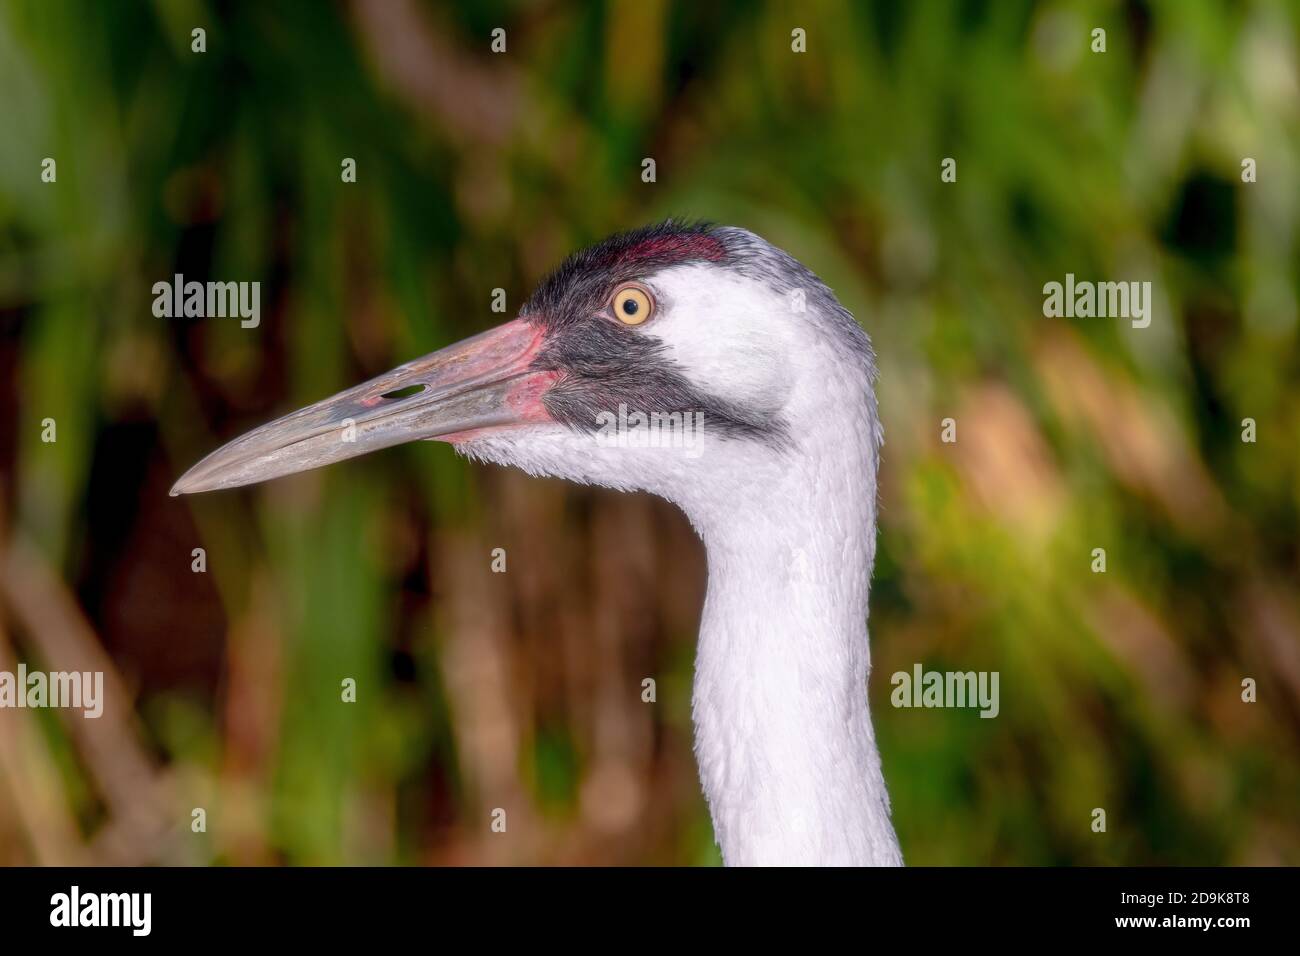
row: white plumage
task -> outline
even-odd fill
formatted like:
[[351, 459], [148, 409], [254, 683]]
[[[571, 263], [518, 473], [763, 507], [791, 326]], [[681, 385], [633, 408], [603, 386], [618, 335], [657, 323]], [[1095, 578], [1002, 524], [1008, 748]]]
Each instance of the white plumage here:
[[818, 315], [793, 311], [798, 300], [753, 279], [705, 263], [672, 267], [647, 280], [661, 304], [662, 316], [644, 330], [664, 342], [668, 354], [711, 393], [785, 418], [792, 441], [787, 449], [710, 434], [707, 417], [696, 456], [677, 449], [608, 447], [556, 424], [462, 442], [457, 449], [479, 459], [615, 489], [650, 491], [681, 507], [706, 544], [709, 580], [697, 651], [693, 701], [695, 749], [719, 844], [726, 864], [902, 864], [867, 703], [869, 582], [875, 551], [876, 475], [880, 434], [869, 365], [817, 325]]

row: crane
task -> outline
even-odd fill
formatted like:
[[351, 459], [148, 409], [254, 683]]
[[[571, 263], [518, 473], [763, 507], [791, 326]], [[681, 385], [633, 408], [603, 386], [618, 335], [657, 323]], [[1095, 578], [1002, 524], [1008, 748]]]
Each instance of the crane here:
[[540, 283], [512, 321], [411, 362], [249, 432], [206, 456], [174, 483], [172, 496], [235, 487], [303, 471], [416, 439], [442, 440], [472, 459], [611, 488], [657, 494], [682, 509], [705, 544], [709, 579], [698, 640], [692, 702], [695, 753], [718, 844], [727, 865], [902, 865], [867, 700], [869, 583], [875, 554], [877, 479], [882, 433], [874, 390], [876, 363], [869, 336], [820, 279], [789, 255], [745, 228], [669, 220], [610, 237], [569, 257]]

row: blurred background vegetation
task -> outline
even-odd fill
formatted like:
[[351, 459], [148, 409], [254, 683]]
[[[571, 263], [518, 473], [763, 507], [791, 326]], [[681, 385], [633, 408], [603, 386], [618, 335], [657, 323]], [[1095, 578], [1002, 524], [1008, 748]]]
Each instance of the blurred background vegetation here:
[[[469, 464], [426, 442], [239, 492], [171, 500], [168, 485], [202, 454], [258, 423], [493, 324], [491, 289], [505, 288], [511, 310], [562, 255], [608, 233], [674, 213], [746, 226], [789, 250], [826, 279], [876, 340], [885, 435], [880, 552], [873, 594], [873, 709], [904, 856], [913, 864], [1300, 864], [1300, 351], [1297, 347], [1298, 92], [1296, 6], [1280, 2], [595, 3], [385, 0], [326, 3], [4, 0], [0, 27], [0, 668], [105, 669], [113, 695], [100, 722], [61, 711], [0, 711], [0, 863], [706, 863], [718, 860], [690, 749], [690, 674], [705, 572], [701, 546], [668, 505]], [[890, 708], [888, 675], [914, 665], [1001, 672], [1001, 714]], [[1153, 281], [1154, 322], [1044, 318], [1042, 286], [1065, 277]], [[153, 317], [151, 286], [172, 277], [261, 282], [262, 324]], [[357, 703], [339, 703], [341, 678], [358, 680]], [[958, 420], [958, 443], [939, 442], [943, 417]], [[508, 811], [508, 834], [489, 832], [492, 809]], [[1090, 831], [1092, 807], [1107, 808], [1108, 833]], [[942, 158], [958, 159], [958, 182], [940, 182]], [[658, 703], [641, 702], [642, 678], [657, 678]], [[508, 574], [489, 571], [495, 547], [507, 549]], [[641, 182], [642, 158], [657, 159], [657, 183]], [[1241, 182], [1242, 158], [1257, 160], [1258, 182]], [[1258, 681], [1258, 703], [1241, 702], [1244, 677]], [[507, 52], [489, 52], [493, 28], [506, 29]], [[57, 160], [57, 183], [40, 181], [43, 158]], [[357, 160], [357, 183], [340, 181], [343, 158]], [[207, 810], [207, 832], [190, 832], [194, 807]], [[207, 573], [191, 571], [193, 548], [206, 548]], [[806, 30], [807, 53], [791, 52], [792, 29]], [[193, 28], [206, 29], [206, 53], [191, 52]], [[1256, 420], [1258, 442], [1242, 442], [1242, 419]]]

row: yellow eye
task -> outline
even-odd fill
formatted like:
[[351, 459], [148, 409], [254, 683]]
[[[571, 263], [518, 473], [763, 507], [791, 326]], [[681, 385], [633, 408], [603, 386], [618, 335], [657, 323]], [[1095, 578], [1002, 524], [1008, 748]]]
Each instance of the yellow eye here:
[[625, 286], [616, 292], [613, 299], [613, 311], [618, 320], [628, 325], [638, 325], [646, 321], [653, 311], [654, 306], [653, 301], [646, 290], [638, 286]]

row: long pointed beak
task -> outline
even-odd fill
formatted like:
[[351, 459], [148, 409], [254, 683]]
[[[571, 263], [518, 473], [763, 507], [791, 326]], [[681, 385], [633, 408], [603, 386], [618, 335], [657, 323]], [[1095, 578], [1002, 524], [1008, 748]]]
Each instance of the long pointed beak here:
[[529, 369], [541, 346], [542, 327], [518, 319], [406, 364], [352, 388], [255, 429], [214, 451], [185, 473], [170, 490], [173, 496], [241, 486], [311, 469], [417, 439], [455, 440], [482, 429], [549, 420], [540, 399], [556, 373]]

